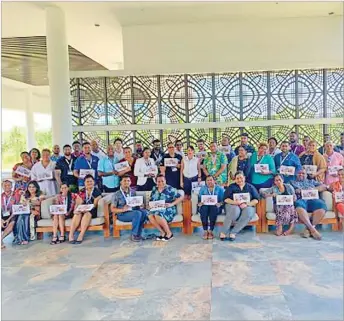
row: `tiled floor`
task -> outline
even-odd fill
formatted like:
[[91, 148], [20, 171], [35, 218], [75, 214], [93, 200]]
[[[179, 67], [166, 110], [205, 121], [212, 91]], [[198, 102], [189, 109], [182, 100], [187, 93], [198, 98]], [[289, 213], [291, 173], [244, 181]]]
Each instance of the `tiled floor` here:
[[203, 241], [198, 234], [188, 237], [179, 234], [169, 243], [146, 241], [141, 244], [129, 242], [127, 233], [119, 240], [110, 239], [104, 240], [100, 234], [90, 233], [82, 245], [63, 244], [51, 246], [48, 239], [33, 242], [26, 248], [9, 244], [7, 249], [2, 252], [2, 320], [193, 320], [343, 320], [343, 233], [325, 231], [323, 242], [310, 239], [301, 239], [298, 234], [288, 237], [276, 237], [271, 234], [256, 234], [248, 229], [233, 243], [218, 241]]

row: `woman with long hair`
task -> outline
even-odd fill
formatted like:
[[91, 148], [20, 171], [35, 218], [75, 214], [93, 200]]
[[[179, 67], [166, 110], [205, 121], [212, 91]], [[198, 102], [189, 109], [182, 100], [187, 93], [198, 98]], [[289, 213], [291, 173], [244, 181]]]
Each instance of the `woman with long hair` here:
[[36, 181], [30, 181], [24, 195], [21, 196], [19, 203], [23, 205], [29, 205], [29, 209], [28, 213], [18, 215], [16, 226], [16, 240], [18, 244], [23, 245], [28, 244], [29, 240], [36, 240], [35, 229], [35, 223], [36, 219], [40, 217], [40, 211], [41, 201], [43, 201], [45, 197], [41, 191], [39, 185]]
[[32, 148], [29, 152], [29, 156], [30, 154], [31, 161], [33, 165], [40, 161], [41, 157], [41, 155], [40, 151], [36, 148]]
[[20, 190], [25, 191], [30, 180], [30, 173], [32, 166], [32, 164], [30, 156], [28, 152], [24, 151], [20, 155], [22, 162], [17, 163], [13, 168], [12, 173], [12, 178], [15, 182], [15, 186], [14, 189], [16, 190]]

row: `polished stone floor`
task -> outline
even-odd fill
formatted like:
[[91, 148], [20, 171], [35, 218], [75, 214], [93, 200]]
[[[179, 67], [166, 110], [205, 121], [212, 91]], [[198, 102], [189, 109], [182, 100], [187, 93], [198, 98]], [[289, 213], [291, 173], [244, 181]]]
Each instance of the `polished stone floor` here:
[[177, 233], [175, 239], [169, 242], [146, 241], [140, 244], [130, 243], [127, 233], [119, 240], [109, 239], [104, 241], [102, 234], [90, 233], [82, 245], [63, 244], [51, 246], [48, 239], [33, 242], [27, 247], [13, 246], [7, 242], [7, 249], [2, 252], [2, 320], [196, 320], [343, 320], [343, 233], [325, 231], [323, 241], [302, 238], [297, 234], [287, 237], [277, 237], [272, 234], [256, 234], [251, 230], [245, 230], [235, 242], [203, 241], [197, 233], [189, 237]]

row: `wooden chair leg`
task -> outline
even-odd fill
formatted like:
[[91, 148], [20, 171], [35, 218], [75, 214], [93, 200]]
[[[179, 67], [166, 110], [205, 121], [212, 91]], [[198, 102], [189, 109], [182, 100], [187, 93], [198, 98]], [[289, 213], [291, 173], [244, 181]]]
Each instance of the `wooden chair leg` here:
[[37, 232], [37, 240], [42, 240], [43, 238], [43, 232]]
[[256, 226], [256, 233], [262, 233], [262, 227], [260, 223], [260, 221]]
[[339, 218], [338, 225], [338, 230], [341, 231], [343, 230], [343, 218]]
[[337, 222], [330, 225], [332, 225], [332, 231], [338, 231], [339, 227], [338, 228], [339, 223]]
[[116, 226], [114, 226], [113, 229], [113, 237], [116, 238], [120, 238], [120, 230], [116, 229]]

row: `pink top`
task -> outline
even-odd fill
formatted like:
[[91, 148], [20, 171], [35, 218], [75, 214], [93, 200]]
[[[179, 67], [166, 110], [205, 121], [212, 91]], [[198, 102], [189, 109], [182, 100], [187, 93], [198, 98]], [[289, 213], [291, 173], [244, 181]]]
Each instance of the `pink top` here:
[[[327, 167], [332, 166], [343, 166], [344, 168], [344, 158], [341, 154], [337, 152], [333, 152], [332, 155], [323, 154], [325, 155], [323, 155], [327, 163]], [[338, 181], [339, 180], [338, 176], [333, 176], [329, 174], [328, 169], [326, 172], [325, 184], [327, 185], [331, 185], [333, 183]]]

